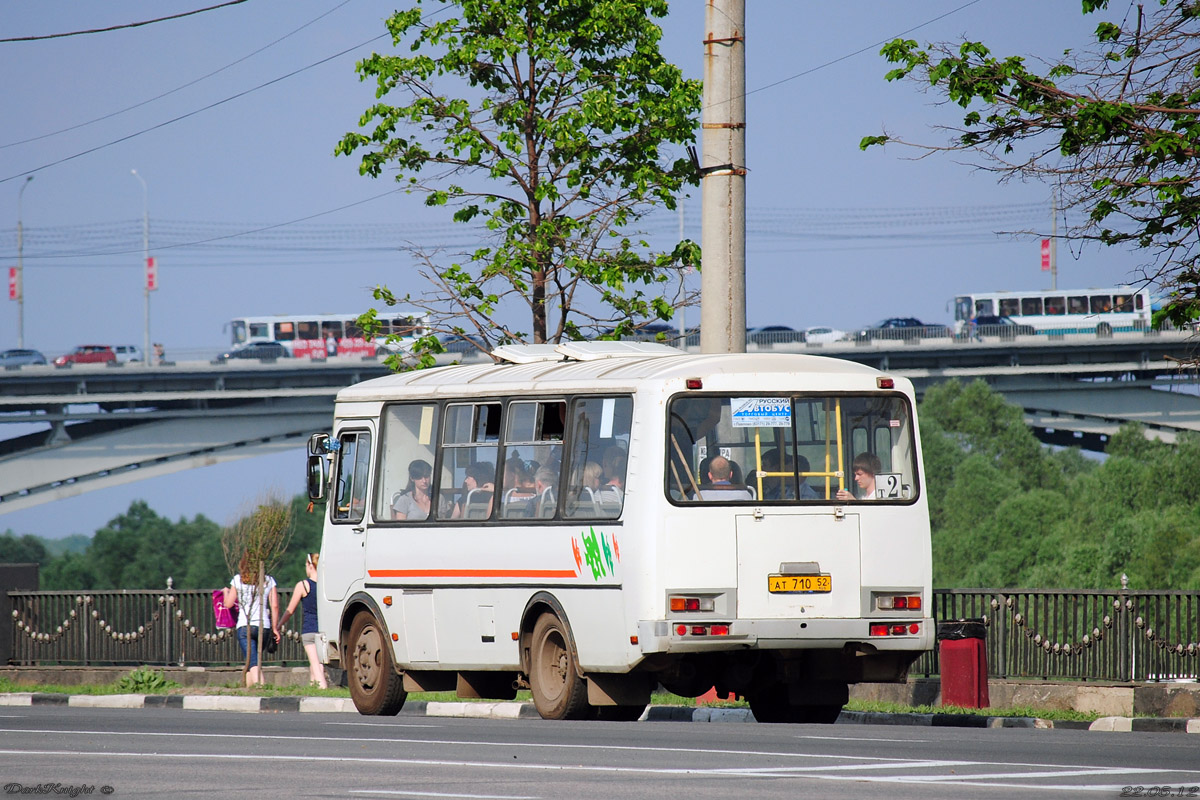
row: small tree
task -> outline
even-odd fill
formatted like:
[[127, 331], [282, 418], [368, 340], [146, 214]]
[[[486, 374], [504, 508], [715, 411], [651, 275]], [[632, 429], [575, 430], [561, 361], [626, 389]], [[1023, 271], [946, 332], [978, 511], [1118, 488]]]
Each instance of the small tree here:
[[[254, 596], [260, 605], [259, 617], [263, 619], [266, 606], [266, 575], [278, 565], [280, 558], [286, 549], [293, 530], [292, 505], [278, 494], [270, 493], [258, 499], [238, 521], [223, 531], [221, 542], [226, 564], [231, 573], [240, 573], [244, 564], [256, 573], [257, 590]], [[262, 662], [262, 647], [263, 625], [258, 627], [258, 649], [260, 666]], [[249, 669], [250, 649], [248, 646], [243, 666], [243, 682]], [[252, 620], [251, 609], [244, 609], [247, 620]]]
[[[1162, 0], [1147, 12], [1141, 4], [1130, 8], [1121, 24], [1099, 22], [1093, 46], [1033, 71], [1023, 57], [995, 57], [982, 42], [920, 45], [915, 41], [897, 39], [884, 47], [881, 54], [898, 67], [887, 73], [887, 80], [912, 78], [967, 111], [945, 146], [915, 145], [927, 152], [944, 150], [976, 156], [976, 165], [1002, 177], [1042, 180], [1058, 188], [1065, 208], [1081, 210], [1082, 218], [1067, 228], [1065, 238], [1096, 241], [1106, 245], [1129, 244], [1146, 252], [1143, 277], [1170, 290], [1169, 300], [1154, 317], [1156, 326], [1167, 320], [1178, 326], [1200, 319], [1200, 53], [1200, 10], [1192, 0]], [[1084, 14], [1106, 8], [1109, 0], [1082, 0]], [[862, 148], [897, 140], [888, 135], [864, 137]]]
[[[335, 150], [345, 156], [362, 150], [360, 172], [375, 178], [391, 167], [409, 191], [424, 194], [427, 206], [453, 206], [456, 223], [483, 222], [480, 248], [454, 256], [414, 249], [421, 275], [432, 284], [428, 293], [397, 295], [381, 284], [374, 296], [388, 306], [402, 303], [428, 311], [433, 325], [417, 346], [428, 364], [439, 348], [437, 333], [477, 334], [486, 345], [515, 341], [556, 342], [615, 326], [617, 335], [632, 330], [634, 320], [671, 318], [673, 307], [655, 287], [698, 259], [698, 246], [686, 240], [666, 254], [623, 232], [655, 203], [674, 209], [677, 193], [699, 173], [681, 149], [693, 141], [700, 96], [700, 83], [688, 80], [659, 53], [660, 28], [652, 21], [667, 15], [666, 0], [437, 0], [446, 7], [423, 16], [419, 0], [415, 8], [397, 12], [386, 22], [396, 47], [405, 46], [413, 55], [374, 55], [357, 65], [361, 80], [375, 79], [379, 101], [359, 121], [370, 133], [347, 133]], [[496, 311], [511, 300], [528, 307], [529, 332], [496, 323]], [[374, 331], [374, 310], [363, 316], [363, 328]], [[446, 8], [458, 8], [459, 18], [440, 17]], [[399, 106], [382, 101], [394, 94], [404, 95]], [[457, 85], [458, 98], [445, 89]]]

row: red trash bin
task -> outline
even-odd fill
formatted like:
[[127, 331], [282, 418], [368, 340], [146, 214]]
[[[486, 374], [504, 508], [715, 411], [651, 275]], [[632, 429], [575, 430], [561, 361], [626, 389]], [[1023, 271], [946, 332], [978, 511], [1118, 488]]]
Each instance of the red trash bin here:
[[941, 677], [941, 704], [972, 708], [985, 708], [989, 706], [986, 647], [986, 626], [981, 618], [938, 622], [939, 657]]

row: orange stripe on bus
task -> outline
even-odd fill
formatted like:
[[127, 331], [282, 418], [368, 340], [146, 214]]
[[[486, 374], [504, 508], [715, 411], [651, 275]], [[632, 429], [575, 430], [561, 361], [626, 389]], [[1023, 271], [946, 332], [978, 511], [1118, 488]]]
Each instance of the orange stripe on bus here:
[[487, 569], [378, 569], [368, 571], [368, 576], [375, 578], [469, 578], [574, 578], [579, 576], [574, 570], [509, 570]]

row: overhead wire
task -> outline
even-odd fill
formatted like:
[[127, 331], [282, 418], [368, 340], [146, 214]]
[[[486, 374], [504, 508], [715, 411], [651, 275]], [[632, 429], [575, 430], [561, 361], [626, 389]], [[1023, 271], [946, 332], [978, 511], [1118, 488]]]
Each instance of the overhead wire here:
[[0, 44], [7, 43], [37, 41], [107, 32], [144, 26], [191, 16], [247, 2], [247, 0], [230, 0], [220, 4], [177, 14], [155, 18], [148, 20], [100, 28], [50, 34], [18, 37], [0, 38]]
[[273, 47], [291, 37], [348, 4], [352, 0], [344, 0], [336, 6], [270, 43], [259, 48], [244, 56], [217, 69], [160, 94], [116, 111], [111, 112], [84, 122], [78, 123], [58, 130], [5, 144], [0, 144], [0, 150], [49, 138], [109, 119], [149, 104], [197, 84], [231, 68]]

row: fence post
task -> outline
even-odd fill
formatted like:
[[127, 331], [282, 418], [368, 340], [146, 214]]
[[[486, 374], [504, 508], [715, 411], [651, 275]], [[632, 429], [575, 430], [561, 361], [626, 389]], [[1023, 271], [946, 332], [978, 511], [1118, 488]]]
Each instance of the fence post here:
[[997, 611], [997, 636], [999, 637], [997, 651], [998, 663], [991, 668], [995, 676], [1003, 679], [1007, 679], [1007, 623], [1008, 615], [1007, 596], [1003, 593], [999, 593], [999, 605]]
[[166, 580], [166, 599], [164, 616], [165, 626], [165, 643], [164, 664], [169, 667], [172, 663], [173, 649], [173, 628], [175, 599], [173, 591], [173, 578], [169, 576]]
[[1120, 679], [1125, 682], [1131, 681], [1136, 673], [1136, 646], [1132, 640], [1133, 635], [1129, 617], [1128, 600], [1128, 575], [1122, 572], [1121, 581], [1121, 590], [1118, 595], [1118, 603], [1114, 611], [1116, 619], [1118, 642], [1118, 661], [1121, 672]]

